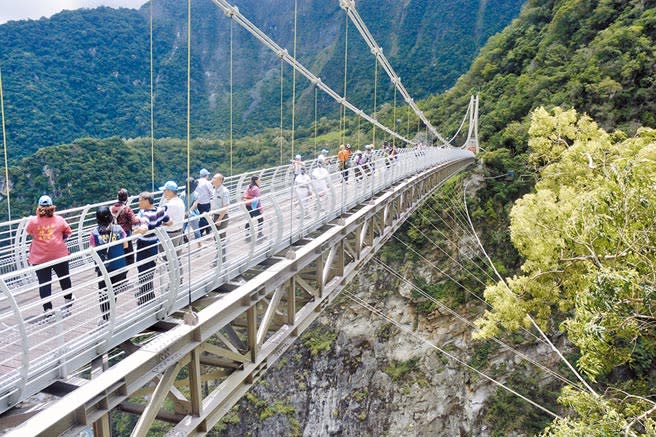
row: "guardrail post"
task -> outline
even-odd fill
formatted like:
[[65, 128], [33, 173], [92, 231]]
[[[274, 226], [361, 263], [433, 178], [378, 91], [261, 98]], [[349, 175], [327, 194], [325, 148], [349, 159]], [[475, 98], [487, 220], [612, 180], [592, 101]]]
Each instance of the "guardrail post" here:
[[[90, 249], [90, 256], [93, 260], [96, 266], [100, 270], [101, 276], [97, 279], [103, 278], [105, 285], [109, 307], [109, 319], [107, 327], [107, 331], [102, 344], [102, 348], [98, 347], [97, 349], [98, 353], [102, 353], [107, 352], [109, 343], [113, 333], [115, 321], [116, 313], [115, 291], [112, 283], [111, 282], [109, 273], [104, 263], [101, 259], [96, 250]], [[98, 289], [99, 294], [103, 292]]]
[[84, 222], [87, 214], [90, 209], [90, 204], [84, 207], [81, 213], [78, 221], [77, 234], [77, 244], [79, 252], [84, 252], [85, 248], [84, 247], [84, 236], [82, 231], [84, 227]]
[[[216, 253], [214, 257], [215, 261], [215, 276], [212, 287], [213, 289], [217, 288], [220, 284], [223, 277], [222, 275], [223, 271], [223, 260], [224, 242], [223, 242], [219, 231], [217, 227], [213, 218], [209, 213], [205, 212], [201, 214], [201, 217], [205, 217], [210, 227], [212, 234], [215, 238], [216, 248]], [[226, 231], [226, 239], [227, 237], [227, 229]], [[227, 247], [224, 249], [227, 250]]]
[[[167, 268], [169, 276], [169, 289], [165, 304], [159, 313], [158, 317], [160, 320], [165, 318], [170, 312], [174, 304], [180, 289], [180, 284], [181, 280], [180, 273], [181, 264], [172, 241], [167, 232], [160, 227], [159, 227], [154, 230], [165, 253]], [[161, 283], [159, 287], [163, 287]]]
[[20, 377], [20, 381], [15, 395], [16, 399], [9, 403], [12, 405], [22, 400], [24, 391], [28, 380], [30, 363], [29, 358], [29, 345], [25, 323], [15, 298], [9, 289], [4, 279], [0, 278], [0, 291], [5, 294], [13, 312], [17, 322], [17, 326], [21, 341], [21, 366], [19, 370]]

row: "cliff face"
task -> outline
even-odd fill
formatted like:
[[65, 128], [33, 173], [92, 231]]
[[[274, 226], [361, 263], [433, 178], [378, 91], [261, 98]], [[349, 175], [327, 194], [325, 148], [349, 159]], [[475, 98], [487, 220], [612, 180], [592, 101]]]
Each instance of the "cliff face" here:
[[[410, 285], [398, 279], [373, 262], [363, 270], [340, 298], [264, 376], [213, 431], [221, 435], [246, 435], [257, 436], [290, 435], [318, 436], [327, 435], [477, 435], [523, 435], [539, 431], [549, 419], [522, 401], [500, 390], [497, 386], [446, 357], [430, 345], [404, 333], [391, 323], [372, 313], [348, 297], [350, 292], [427, 340], [533, 399], [553, 405], [554, 381], [514, 354], [492, 344], [471, 340], [472, 328], [462, 320], [439, 310], [420, 311]], [[557, 368], [557, 359], [544, 344], [517, 338], [514, 346], [533, 359], [553, 369]], [[443, 279], [423, 263], [403, 259], [389, 264], [406, 278], [421, 277], [434, 283]], [[471, 299], [466, 303], [450, 307], [471, 321], [484, 309], [481, 302]], [[440, 258], [430, 249], [422, 254], [436, 261]]]

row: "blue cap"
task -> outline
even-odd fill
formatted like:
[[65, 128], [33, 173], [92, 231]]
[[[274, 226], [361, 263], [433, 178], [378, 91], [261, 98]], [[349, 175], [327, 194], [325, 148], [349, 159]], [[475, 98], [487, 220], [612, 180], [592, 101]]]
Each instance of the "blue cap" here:
[[204, 177], [209, 176], [209, 171], [206, 169], [204, 168], [200, 170], [200, 173], [199, 171], [201, 177]]
[[166, 190], [173, 191], [177, 192], [178, 188], [178, 186], [176, 182], [171, 180], [169, 180], [163, 186], [158, 189], [162, 190]]
[[39, 198], [38, 203], [39, 206], [52, 206], [53, 204], [53, 202], [50, 196], [46, 195], [44, 195]]
[[321, 150], [321, 154], [327, 155], [329, 152], [329, 150], [324, 148], [324, 149]]

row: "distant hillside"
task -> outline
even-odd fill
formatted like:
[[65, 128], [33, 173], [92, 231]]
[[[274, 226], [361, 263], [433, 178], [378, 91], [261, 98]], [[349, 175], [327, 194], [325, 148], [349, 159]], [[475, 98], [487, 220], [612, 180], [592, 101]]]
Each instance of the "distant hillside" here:
[[455, 129], [460, 121], [458, 111], [468, 100], [471, 93], [476, 92], [481, 95], [480, 124], [482, 137], [488, 148], [505, 147], [519, 153], [526, 144], [527, 116], [531, 110], [541, 105], [571, 107], [589, 114], [606, 130], [621, 129], [632, 135], [639, 126], [656, 127], [656, 0], [607, 1], [591, 0], [545, 1], [529, 0], [518, 18], [505, 30], [491, 39], [473, 63], [472, 67], [447, 94], [432, 96], [426, 104], [432, 117]]
[[[104, 8], [59, 13], [48, 20], [9, 22], [0, 26], [0, 61], [4, 78], [10, 152], [12, 157], [27, 155], [44, 146], [67, 143], [77, 138], [119, 136], [127, 138], [150, 135], [148, 3], [140, 11]], [[419, 98], [448, 89], [469, 66], [473, 58], [489, 36], [499, 31], [518, 13], [522, 0], [414, 0], [402, 2], [391, 0], [362, 0], [357, 2], [361, 14], [414, 96]], [[229, 20], [210, 0], [197, 0], [192, 3], [192, 106], [194, 136], [225, 135], [227, 129]], [[186, 30], [186, 4], [172, 0], [158, 0], [153, 4], [154, 18], [156, 137], [183, 137], [185, 132]], [[280, 91], [279, 60], [251, 36], [234, 25], [235, 128], [240, 135], [259, 131], [266, 126], [278, 126], [280, 122]], [[336, 89], [342, 90], [345, 16], [337, 1], [312, 0], [299, 2], [298, 53], [300, 60]], [[241, 0], [236, 2], [242, 12], [284, 47], [292, 48], [293, 2], [288, 0]], [[349, 37], [349, 96], [358, 104], [371, 110], [374, 72], [374, 60], [354, 27], [350, 26]], [[314, 93], [298, 76], [298, 123], [307, 125], [313, 121]], [[291, 69], [284, 67], [285, 125], [290, 128]], [[338, 117], [338, 106], [321, 94], [319, 105], [320, 116]], [[392, 98], [392, 88], [380, 72], [379, 103]]]

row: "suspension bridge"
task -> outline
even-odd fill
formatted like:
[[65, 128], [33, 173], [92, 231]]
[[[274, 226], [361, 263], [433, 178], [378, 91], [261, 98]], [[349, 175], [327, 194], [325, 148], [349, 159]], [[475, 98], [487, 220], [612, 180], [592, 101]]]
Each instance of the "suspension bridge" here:
[[[233, 175], [224, 180], [232, 201], [228, 209], [229, 224], [225, 230], [218, 229], [212, 218], [217, 210], [204, 214], [212, 231], [177, 248], [165, 230], [154, 229], [161, 245], [160, 254], [122, 268], [128, 280], [119, 286], [112, 285], [111, 275], [95, 248], [89, 247], [88, 235], [95, 226], [94, 211], [113, 200], [57, 212], [72, 226], [73, 233], [67, 240], [70, 256], [35, 267], [28, 263], [30, 237], [26, 231], [27, 217], [0, 223], [0, 412], [5, 412], [41, 391], [58, 394], [60, 400], [17, 416], [18, 427], [10, 435], [69, 435], [91, 427], [97, 436], [110, 435], [109, 414], [115, 408], [140, 416], [132, 435], [146, 435], [155, 418], [174, 424], [172, 435], [204, 434], [210, 430], [337, 296], [357, 271], [367, 263], [412, 213], [447, 180], [473, 163], [478, 149], [478, 97], [472, 97], [460, 127], [450, 140], [442, 136], [418, 107], [358, 14], [354, 1], [340, 0], [340, 6], [369, 46], [376, 61], [376, 73], [380, 65], [405, 102], [427, 128], [426, 144], [421, 145], [381, 123], [374, 114], [368, 114], [347, 99], [346, 78], [343, 93], [336, 92], [296, 59], [296, 41], [292, 55], [274, 41], [225, 0], [212, 0], [232, 22], [241, 26], [319, 90], [343, 106], [343, 119], [347, 110], [374, 126], [374, 144], [376, 129], [406, 145], [393, 158], [378, 152], [365, 164], [340, 171], [334, 157], [328, 157], [328, 177], [305, 186], [311, 194], [301, 198], [289, 164]], [[72, 288], [64, 291], [53, 279], [54, 320], [43, 321], [36, 269], [64, 261], [69, 262]], [[241, 197], [253, 175], [261, 179], [263, 220], [260, 239], [253, 231], [260, 226]], [[139, 300], [140, 279], [136, 269], [154, 261], [152, 277], [155, 298], [144, 303]], [[104, 280], [109, 305], [107, 322], [103, 324], [97, 281]], [[70, 316], [64, 309], [63, 296], [71, 291], [76, 297]], [[175, 415], [160, 410], [166, 398], [176, 403]], [[129, 398], [148, 393], [147, 405], [131, 404]], [[464, 126], [469, 130], [461, 147], [453, 146]], [[179, 372], [187, 368], [181, 391]], [[319, 162], [306, 161], [309, 173]], [[211, 391], [203, 384], [208, 381], [215, 382]], [[136, 197], [127, 203], [136, 210]], [[189, 157], [189, 120], [186, 147]], [[296, 6], [293, 26], [296, 34]]]

